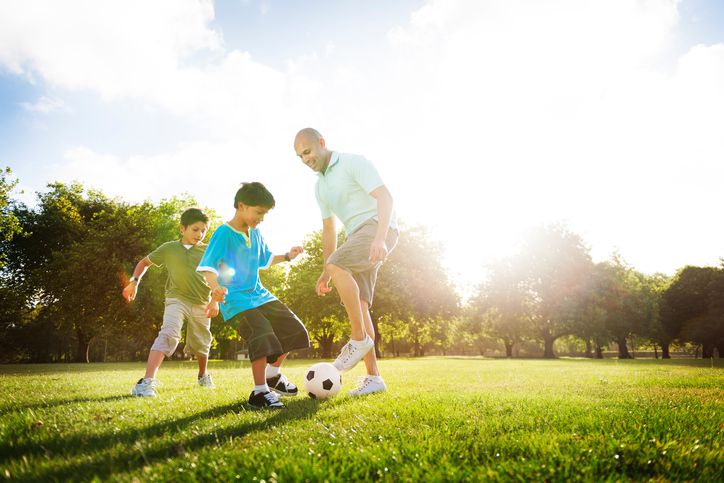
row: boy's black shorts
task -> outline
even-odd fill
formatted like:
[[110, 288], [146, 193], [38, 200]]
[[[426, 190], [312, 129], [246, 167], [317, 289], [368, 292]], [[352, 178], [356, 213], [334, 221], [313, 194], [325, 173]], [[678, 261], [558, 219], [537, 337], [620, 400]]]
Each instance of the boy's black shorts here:
[[263, 305], [240, 313], [231, 318], [228, 322], [235, 326], [238, 332], [248, 345], [249, 357], [252, 361], [261, 357], [266, 357], [267, 362], [274, 363], [280, 355], [294, 350], [308, 348], [310, 344], [308, 333], [303, 323], [291, 310], [278, 300], [274, 300]]

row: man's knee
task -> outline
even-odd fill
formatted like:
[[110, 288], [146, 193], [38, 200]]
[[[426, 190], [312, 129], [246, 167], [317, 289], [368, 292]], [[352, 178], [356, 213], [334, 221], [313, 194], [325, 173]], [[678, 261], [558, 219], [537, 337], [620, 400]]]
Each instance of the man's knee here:
[[345, 273], [349, 273], [343, 268], [337, 265], [328, 263], [326, 264], [325, 265], [325, 271], [333, 277], [345, 274]]

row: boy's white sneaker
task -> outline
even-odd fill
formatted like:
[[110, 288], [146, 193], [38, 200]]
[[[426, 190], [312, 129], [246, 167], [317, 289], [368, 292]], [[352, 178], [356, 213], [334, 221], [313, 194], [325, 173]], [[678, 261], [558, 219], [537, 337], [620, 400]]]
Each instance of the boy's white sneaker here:
[[364, 341], [354, 341], [350, 340], [342, 349], [333, 364], [341, 372], [349, 371], [374, 347], [374, 341], [369, 336], [365, 336]]
[[210, 373], [207, 373], [203, 376], [198, 378], [198, 382], [199, 386], [210, 389], [215, 389], [216, 387], [212, 380], [211, 375]]
[[368, 376], [359, 378], [357, 387], [348, 393], [349, 396], [361, 396], [370, 394], [383, 392], [387, 389], [386, 385], [381, 377], [375, 377]]
[[151, 379], [141, 378], [133, 388], [130, 394], [134, 396], [145, 397], [156, 397], [156, 388], [161, 384], [155, 379]]

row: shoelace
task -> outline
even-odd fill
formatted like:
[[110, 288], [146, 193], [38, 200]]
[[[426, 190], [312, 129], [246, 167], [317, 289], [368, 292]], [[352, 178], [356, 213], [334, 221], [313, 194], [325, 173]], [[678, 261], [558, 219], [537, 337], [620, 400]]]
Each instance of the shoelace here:
[[366, 377], [359, 377], [357, 381], [357, 385], [356, 390], [360, 390], [364, 388], [369, 385], [372, 381], [370, 378]]
[[267, 392], [269, 393], [264, 394], [264, 398], [269, 402], [271, 403], [275, 403], [279, 402], [278, 397], [276, 397], [275, 393], [271, 392]]
[[351, 344], [353, 343], [348, 343], [345, 347], [343, 351], [342, 358], [345, 361], [352, 357], [353, 352], [359, 350], [354, 346]]

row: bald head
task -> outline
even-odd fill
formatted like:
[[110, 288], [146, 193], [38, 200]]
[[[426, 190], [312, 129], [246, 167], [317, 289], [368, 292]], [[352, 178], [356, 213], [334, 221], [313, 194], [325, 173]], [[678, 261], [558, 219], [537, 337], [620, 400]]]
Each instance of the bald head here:
[[316, 172], [324, 172], [328, 165], [332, 153], [326, 147], [326, 142], [320, 133], [316, 130], [312, 128], [304, 128], [297, 133], [294, 142], [294, 148], [297, 155], [306, 165]]
[[295, 145], [302, 139], [313, 142], [319, 142], [319, 140], [323, 139], [322, 135], [316, 130], [312, 128], [308, 127], [300, 130], [297, 134], [294, 141]]

